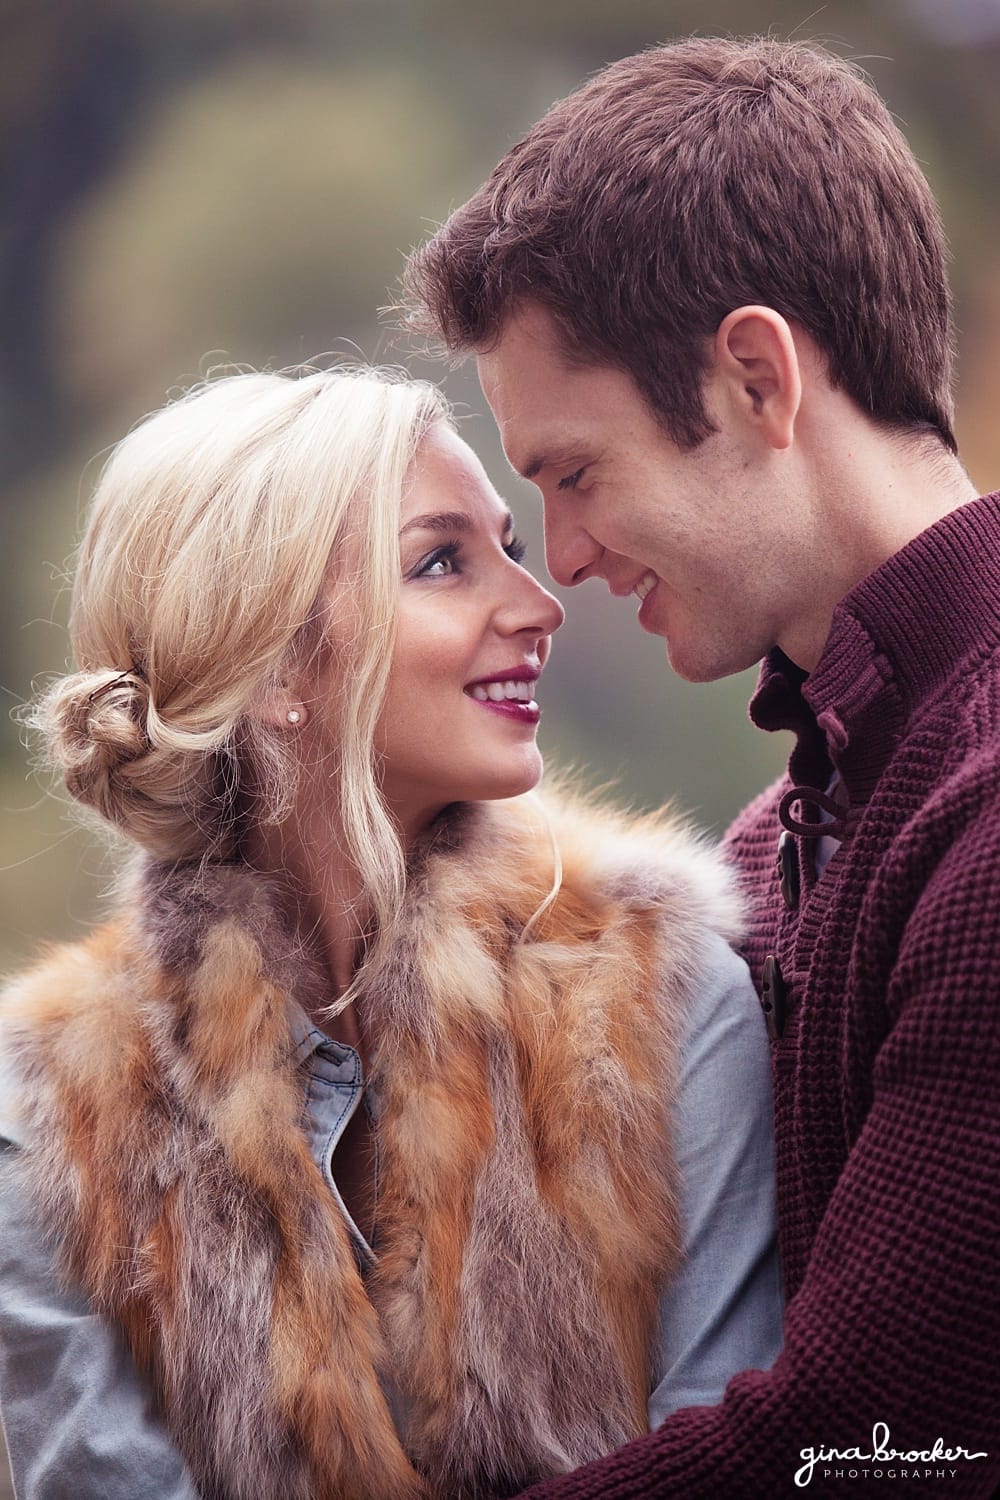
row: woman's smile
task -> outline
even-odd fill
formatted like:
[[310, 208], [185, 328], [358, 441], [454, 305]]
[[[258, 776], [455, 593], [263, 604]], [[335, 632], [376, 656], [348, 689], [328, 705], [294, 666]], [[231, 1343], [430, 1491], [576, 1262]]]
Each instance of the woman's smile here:
[[508, 671], [503, 671], [467, 685], [464, 691], [475, 701], [491, 711], [516, 722], [532, 726], [538, 723], [541, 711], [534, 697], [534, 684], [542, 671], [538, 662], [522, 664]]

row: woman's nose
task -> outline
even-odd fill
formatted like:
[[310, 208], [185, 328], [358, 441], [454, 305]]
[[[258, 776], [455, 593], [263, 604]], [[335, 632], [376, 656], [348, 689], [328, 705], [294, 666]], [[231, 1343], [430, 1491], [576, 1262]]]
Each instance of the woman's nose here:
[[560, 601], [551, 593], [535, 580], [541, 597], [542, 607], [545, 617], [544, 634], [551, 635], [562, 626], [565, 620], [565, 611]]
[[552, 594], [530, 573], [519, 567], [516, 583], [512, 585], [509, 575], [507, 582], [512, 591], [507, 597], [504, 613], [506, 629], [511, 633], [529, 631], [538, 637], [549, 636], [565, 622], [565, 612], [559, 600]]

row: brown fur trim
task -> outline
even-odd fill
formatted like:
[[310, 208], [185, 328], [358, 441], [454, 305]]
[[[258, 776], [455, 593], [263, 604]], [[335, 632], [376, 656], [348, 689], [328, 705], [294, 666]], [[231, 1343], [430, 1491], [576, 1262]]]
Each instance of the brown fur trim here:
[[[437, 825], [414, 861], [404, 909], [378, 972], [368, 976], [362, 999], [377, 1046], [373, 1066], [382, 1156], [378, 1269], [363, 1284], [343, 1221], [300, 1131], [302, 1085], [293, 1065], [288, 1005], [320, 999], [323, 979], [300, 955], [266, 883], [242, 866], [143, 868], [120, 920], [77, 947], [61, 949], [6, 994], [3, 1029], [24, 1083], [31, 1132], [24, 1166], [67, 1273], [126, 1332], [139, 1365], [151, 1374], [173, 1432], [203, 1494], [226, 1500], [401, 1500], [508, 1493], [606, 1452], [644, 1429], [659, 1294], [679, 1252], [668, 1108], [682, 1011], [710, 930], [732, 935], [739, 914], [719, 865], [681, 830], [651, 821], [637, 828], [590, 809], [525, 800], [456, 811]], [[525, 938], [524, 929], [552, 883], [551, 827], [565, 870], [560, 896]], [[397, 1435], [382, 1388], [391, 1378], [408, 1413]]]

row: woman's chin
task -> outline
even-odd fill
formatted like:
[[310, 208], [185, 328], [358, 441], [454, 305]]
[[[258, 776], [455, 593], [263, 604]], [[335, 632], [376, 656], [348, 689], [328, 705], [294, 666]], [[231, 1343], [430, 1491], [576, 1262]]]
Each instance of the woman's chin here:
[[490, 801], [510, 799], [524, 794], [535, 788], [541, 779], [544, 766], [540, 753], [533, 747], [532, 753], [526, 756], [520, 765], [511, 767], [509, 771], [498, 775], [498, 768], [493, 768], [489, 777], [485, 777], [479, 789], [462, 798], [465, 801]]

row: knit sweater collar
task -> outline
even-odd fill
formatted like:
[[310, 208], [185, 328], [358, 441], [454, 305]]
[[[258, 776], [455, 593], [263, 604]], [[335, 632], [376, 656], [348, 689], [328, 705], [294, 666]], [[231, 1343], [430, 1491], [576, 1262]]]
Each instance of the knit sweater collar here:
[[826, 644], [814, 671], [807, 675], [776, 648], [765, 660], [750, 708], [751, 720], [763, 730], [790, 729], [798, 736], [788, 769], [795, 784], [824, 787], [835, 768], [853, 806], [865, 804], [913, 714], [952, 673], [957, 662], [973, 654], [985, 654], [1000, 644], [1000, 491], [960, 506], [919, 535], [849, 591], [836, 607]]

